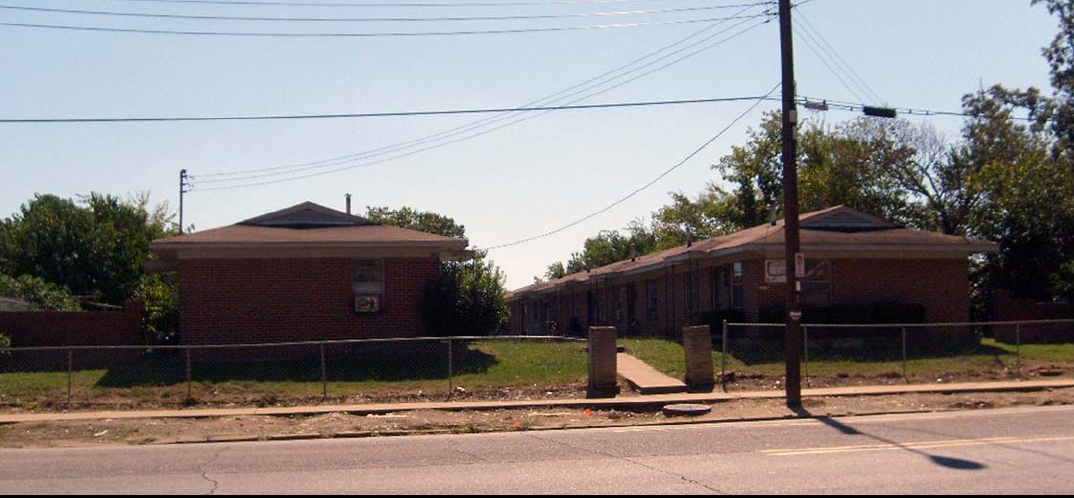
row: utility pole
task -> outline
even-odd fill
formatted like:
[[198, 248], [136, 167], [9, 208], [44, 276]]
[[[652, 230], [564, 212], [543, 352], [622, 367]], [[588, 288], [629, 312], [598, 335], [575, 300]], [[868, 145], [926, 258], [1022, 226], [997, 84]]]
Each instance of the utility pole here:
[[804, 260], [800, 254], [799, 211], [797, 165], [797, 112], [795, 100], [796, 88], [794, 72], [791, 12], [791, 0], [779, 0], [779, 14], [782, 72], [782, 153], [785, 231], [787, 296], [786, 301], [786, 402], [789, 407], [801, 407], [801, 368], [800, 363], [801, 319], [800, 278], [804, 272]]
[[179, 193], [179, 233], [182, 234], [184, 229], [183, 226], [183, 216], [184, 198], [184, 194], [190, 191], [186, 188], [190, 186], [187, 180], [187, 170], [183, 168], [180, 172]]

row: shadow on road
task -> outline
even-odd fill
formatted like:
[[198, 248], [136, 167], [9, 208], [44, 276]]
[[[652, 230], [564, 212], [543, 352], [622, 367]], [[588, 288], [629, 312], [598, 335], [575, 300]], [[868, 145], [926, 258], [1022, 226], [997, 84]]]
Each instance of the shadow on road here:
[[908, 447], [900, 443], [874, 435], [862, 432], [831, 417], [816, 417], [803, 407], [791, 408], [799, 417], [812, 418], [847, 435], [864, 436], [911, 453], [917, 454], [926, 457], [932, 462], [943, 467], [959, 470], [981, 470], [987, 467], [979, 462], [935, 455], [913, 448]]

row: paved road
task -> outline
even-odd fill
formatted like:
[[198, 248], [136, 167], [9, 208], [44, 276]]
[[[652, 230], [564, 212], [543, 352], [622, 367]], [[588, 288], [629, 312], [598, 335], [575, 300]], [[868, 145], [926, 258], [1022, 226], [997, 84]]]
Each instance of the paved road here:
[[1074, 406], [924, 414], [585, 430], [338, 440], [0, 451], [0, 494], [245, 494], [249, 493], [466, 494], [574, 494], [821, 493], [1068, 494], [1074, 492]]

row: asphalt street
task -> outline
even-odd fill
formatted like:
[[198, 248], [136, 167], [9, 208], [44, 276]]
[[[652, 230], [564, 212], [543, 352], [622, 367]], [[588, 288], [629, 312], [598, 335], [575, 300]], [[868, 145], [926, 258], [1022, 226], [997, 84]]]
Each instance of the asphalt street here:
[[0, 450], [0, 493], [7, 494], [502, 494], [751, 494], [755, 493], [802, 494], [1069, 494], [1074, 492], [1074, 406], [1046, 407], [839, 418], [807, 418], [760, 422], [432, 436], [153, 446]]

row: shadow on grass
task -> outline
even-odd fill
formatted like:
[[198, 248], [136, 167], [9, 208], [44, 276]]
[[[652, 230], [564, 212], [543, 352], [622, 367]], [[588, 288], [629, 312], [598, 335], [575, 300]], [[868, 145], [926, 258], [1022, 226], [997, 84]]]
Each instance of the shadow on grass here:
[[[327, 345], [325, 351], [324, 375], [331, 382], [394, 382], [448, 379], [449, 353], [444, 343], [367, 344]], [[192, 382], [219, 383], [244, 381], [261, 382], [320, 382], [322, 378], [321, 352], [319, 346], [302, 346], [285, 349], [197, 350], [191, 355], [190, 372]], [[136, 363], [110, 368], [95, 386], [106, 388], [122, 388], [175, 385], [186, 382], [187, 368], [185, 352], [180, 351], [159, 351]], [[493, 356], [466, 344], [453, 343], [450, 354], [453, 376], [484, 373], [500, 362]]]

